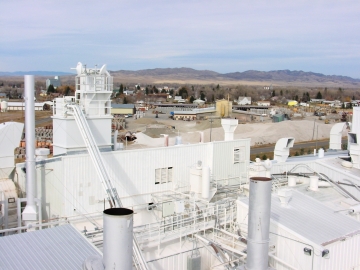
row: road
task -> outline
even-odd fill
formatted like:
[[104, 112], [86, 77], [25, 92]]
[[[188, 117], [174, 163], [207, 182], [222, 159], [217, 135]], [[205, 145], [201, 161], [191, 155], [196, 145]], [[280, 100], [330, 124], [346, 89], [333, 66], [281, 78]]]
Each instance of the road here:
[[[325, 149], [327, 149], [329, 146], [329, 140], [321, 140], [323, 141], [313, 142], [303, 142], [295, 143], [293, 148], [290, 149], [302, 149], [300, 148], [309, 149], [313, 149], [317, 146], [318, 148], [321, 147]], [[271, 145], [269, 146], [268, 146], [252, 148], [251, 149], [250, 151], [251, 155], [254, 154], [266, 153], [273, 152], [274, 150], [275, 145]], [[342, 144], [347, 144], [347, 139], [343, 139], [342, 142]]]

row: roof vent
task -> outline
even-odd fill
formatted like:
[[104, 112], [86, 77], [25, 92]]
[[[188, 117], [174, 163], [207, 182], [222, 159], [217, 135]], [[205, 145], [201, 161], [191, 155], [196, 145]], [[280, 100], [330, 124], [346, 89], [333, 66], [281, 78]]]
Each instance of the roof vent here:
[[279, 189], [277, 193], [281, 203], [281, 206], [284, 207], [288, 206], [288, 204], [292, 196], [292, 190], [290, 189]]

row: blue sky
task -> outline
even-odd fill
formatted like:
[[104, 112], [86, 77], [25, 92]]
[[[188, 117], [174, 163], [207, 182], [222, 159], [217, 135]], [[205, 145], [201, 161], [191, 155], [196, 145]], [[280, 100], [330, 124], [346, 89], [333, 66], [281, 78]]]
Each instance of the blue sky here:
[[141, 1], [133, 0], [129, 1], [109, 0], [98, 1], [88, 0], [54, 1], [26, 0], [8, 1], [0, 0], [0, 71], [68, 71], [80, 61], [90, 66], [107, 64], [109, 70], [135, 70], [153, 68], [182, 67], [213, 70], [221, 73], [250, 70], [260, 70], [264, 71], [286, 69], [319, 72], [328, 75], [342, 75], [360, 78], [360, 1], [315, 1], [286, 1], [282, 0], [262, 1], [220, 1], [204, 0]]

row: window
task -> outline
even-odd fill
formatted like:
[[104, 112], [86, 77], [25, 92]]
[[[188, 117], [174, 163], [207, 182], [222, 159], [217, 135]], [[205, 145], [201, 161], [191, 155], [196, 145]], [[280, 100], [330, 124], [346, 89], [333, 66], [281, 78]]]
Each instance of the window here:
[[245, 160], [245, 147], [235, 147], [233, 151], [233, 163], [236, 164], [242, 162], [246, 161]]
[[170, 182], [172, 182], [172, 173], [173, 167], [168, 167], [166, 168], [160, 168], [155, 170], [155, 184], [162, 184]]

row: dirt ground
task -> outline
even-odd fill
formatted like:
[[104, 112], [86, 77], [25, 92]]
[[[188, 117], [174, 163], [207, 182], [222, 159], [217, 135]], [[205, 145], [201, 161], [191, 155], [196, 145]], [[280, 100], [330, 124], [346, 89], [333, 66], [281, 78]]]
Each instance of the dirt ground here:
[[[169, 134], [169, 145], [175, 145], [175, 136], [180, 135], [184, 144], [191, 143], [189, 144], [200, 142], [200, 135], [197, 131], [204, 131], [204, 142], [210, 141], [210, 133], [212, 141], [219, 141], [224, 140], [224, 133], [220, 119], [215, 119], [211, 124], [209, 120], [195, 121], [178, 121], [169, 119], [167, 115], [159, 115], [159, 119], [149, 113], [144, 118], [138, 119], [126, 119], [127, 130], [136, 131], [137, 140], [130, 145], [129, 148], [156, 147], [163, 146], [164, 142], [162, 134]], [[276, 143], [277, 140], [283, 137], [294, 137], [296, 142], [326, 139], [330, 137], [330, 131], [335, 122], [333, 121], [329, 124], [325, 124], [324, 120], [320, 120], [316, 117], [309, 117], [304, 120], [299, 120], [285, 121], [278, 123], [273, 123], [268, 119], [262, 123], [253, 123], [239, 124], [234, 133], [234, 139], [240, 139], [251, 138], [251, 146], [258, 146]], [[348, 130], [344, 129], [343, 136], [346, 136]]]
[[[7, 122], [11, 122], [11, 121], [24, 123], [25, 119], [24, 120], [25, 115], [25, 111], [9, 111], [7, 112], [0, 112], [0, 123]], [[35, 116], [36, 126], [38, 127], [42, 126], [51, 125], [52, 123], [52, 119], [50, 118], [52, 115], [52, 111], [35, 111]]]

